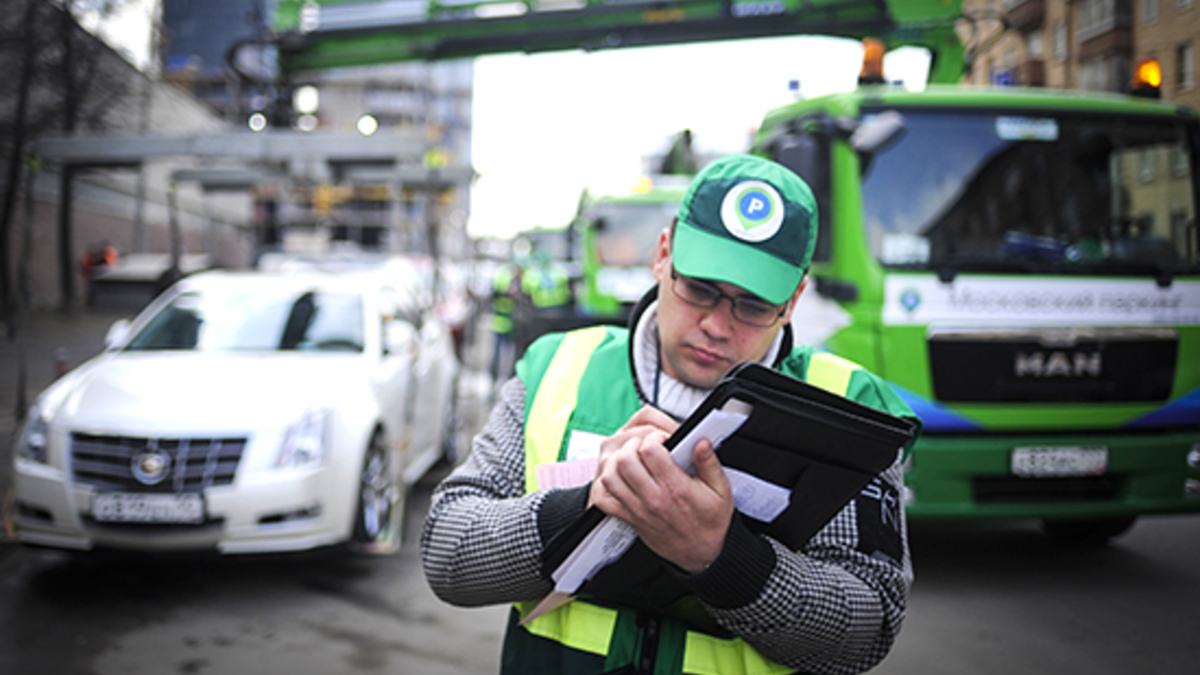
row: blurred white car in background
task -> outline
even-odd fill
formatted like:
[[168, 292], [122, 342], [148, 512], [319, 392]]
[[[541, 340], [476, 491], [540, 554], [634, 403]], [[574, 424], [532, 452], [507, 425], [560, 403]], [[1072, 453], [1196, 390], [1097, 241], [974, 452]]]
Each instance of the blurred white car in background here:
[[70, 549], [215, 550], [224, 553], [275, 552], [344, 544], [366, 552], [394, 552], [401, 542], [407, 488], [453, 447], [450, 431], [458, 365], [450, 335], [420, 287], [417, 273], [399, 260], [370, 272], [205, 272], [182, 279], [130, 322], [118, 322], [108, 336], [108, 350], [61, 378], [38, 397], [19, 437], [14, 459], [14, 520], [21, 543]]

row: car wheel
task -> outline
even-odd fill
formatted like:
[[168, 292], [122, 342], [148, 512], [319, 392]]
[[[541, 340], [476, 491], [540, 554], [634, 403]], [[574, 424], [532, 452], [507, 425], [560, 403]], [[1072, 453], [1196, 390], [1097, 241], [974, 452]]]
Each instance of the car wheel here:
[[457, 463], [459, 456], [459, 431], [461, 424], [461, 410], [457, 388], [457, 377], [453, 387], [445, 426], [443, 430], [441, 446], [442, 450], [442, 461], [452, 467]]
[[398, 551], [402, 541], [404, 516], [407, 494], [405, 487], [393, 471], [383, 432], [375, 432], [365, 455], [359, 478], [358, 500], [351, 544], [353, 551], [368, 554], [391, 554]]
[[1136, 517], [1127, 517], [1048, 520], [1042, 522], [1042, 530], [1055, 540], [1068, 545], [1093, 547], [1105, 545], [1109, 541], [1127, 532], [1136, 523]]

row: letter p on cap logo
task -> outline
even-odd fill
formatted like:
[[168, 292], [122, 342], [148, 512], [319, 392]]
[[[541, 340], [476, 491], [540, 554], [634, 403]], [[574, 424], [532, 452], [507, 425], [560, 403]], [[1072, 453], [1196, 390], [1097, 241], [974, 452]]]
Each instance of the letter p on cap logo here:
[[725, 228], [735, 237], [744, 241], [753, 242], [765, 241], [778, 232], [783, 222], [784, 214], [783, 202], [777, 191], [770, 185], [761, 181], [745, 181], [734, 186], [724, 197], [721, 208], [721, 221]]

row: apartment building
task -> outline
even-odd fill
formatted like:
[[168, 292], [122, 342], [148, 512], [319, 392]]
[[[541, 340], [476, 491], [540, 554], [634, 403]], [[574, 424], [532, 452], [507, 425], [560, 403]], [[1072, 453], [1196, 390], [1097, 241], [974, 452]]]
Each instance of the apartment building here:
[[963, 78], [963, 83], [1012, 85], [1117, 92], [1127, 91], [1131, 74], [1139, 58], [1147, 55], [1156, 57], [1163, 68], [1162, 98], [1200, 108], [1200, 92], [1196, 80], [1195, 44], [1200, 36], [1200, 9], [1198, 0], [964, 0], [960, 34], [966, 47], [969, 67]]

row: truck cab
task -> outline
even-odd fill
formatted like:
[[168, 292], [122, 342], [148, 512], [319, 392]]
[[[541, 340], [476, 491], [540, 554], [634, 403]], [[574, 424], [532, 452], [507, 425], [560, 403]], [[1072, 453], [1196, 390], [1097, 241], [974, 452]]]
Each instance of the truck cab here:
[[906, 462], [907, 512], [910, 518], [1029, 518], [1041, 520], [1050, 534], [1074, 541], [1103, 542], [1129, 528], [1139, 515], [1200, 511], [1200, 241], [1196, 225], [1198, 116], [1191, 109], [1141, 97], [998, 88], [934, 86], [917, 93], [892, 86], [863, 86], [852, 92], [799, 101], [767, 114], [751, 149], [793, 169], [811, 185], [818, 201], [820, 232], [808, 288], [794, 321], [799, 338], [856, 361], [889, 380], [923, 420], [925, 431]]

